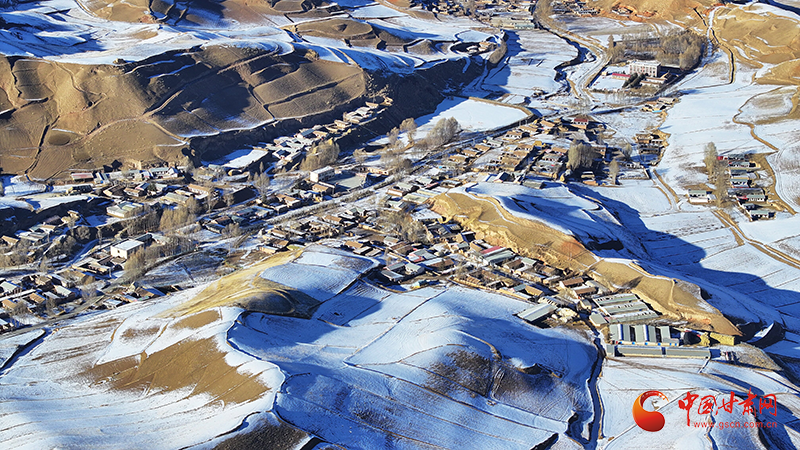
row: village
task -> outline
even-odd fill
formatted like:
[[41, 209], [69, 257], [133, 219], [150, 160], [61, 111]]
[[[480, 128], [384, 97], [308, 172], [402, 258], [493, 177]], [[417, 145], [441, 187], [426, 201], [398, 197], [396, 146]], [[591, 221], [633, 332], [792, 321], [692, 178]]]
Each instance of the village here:
[[713, 173], [709, 175], [709, 182], [716, 185], [717, 189], [713, 191], [708, 189], [691, 189], [687, 194], [689, 202], [693, 204], [706, 205], [717, 202], [718, 197], [721, 202], [730, 200], [736, 204], [742, 213], [752, 221], [770, 219], [775, 217], [776, 207], [768, 198], [765, 188], [775, 189], [773, 185], [765, 186], [759, 184], [759, 179], [767, 177], [758, 173], [763, 170], [759, 165], [751, 160], [751, 156], [747, 154], [729, 154], [716, 157], [716, 165], [721, 167], [721, 173]]
[[[535, 118], [478, 139], [455, 143], [439, 156], [438, 164], [423, 164], [409, 170], [385, 166], [380, 159], [363, 163], [347, 162], [294, 173], [289, 189], [275, 187], [287, 147], [301, 155], [288, 158], [297, 167], [306, 150], [326, 137], [306, 131], [247, 152], [244, 158], [198, 168], [185, 166], [74, 174], [65, 195], [85, 195], [84, 209], [74, 206], [63, 217], [53, 216], [41, 224], [3, 236], [7, 252], [27, 251], [37, 269], [2, 281], [3, 331], [31, 325], [77, 311], [111, 309], [126, 303], [145, 301], [185, 287], [177, 283], [154, 283], [142, 277], [149, 269], [199, 251], [220, 251], [221, 258], [248, 261], [298, 249], [315, 242], [348, 250], [360, 256], [382, 260], [380, 268], [365, 276], [388, 289], [405, 290], [441, 283], [452, 283], [499, 293], [529, 302], [531, 306], [518, 314], [519, 319], [540, 326], [567, 326], [589, 328], [605, 333], [607, 355], [711, 357], [711, 341], [734, 345], [735, 338], [695, 331], [664, 319], [640, 296], [608, 286], [567, 267], [557, 268], [489, 242], [454, 222], [448, 222], [428, 208], [432, 198], [454, 188], [477, 182], [514, 183], [538, 190], [555, 181], [614, 185], [617, 177], [649, 177], [645, 166], [626, 159], [625, 151], [598, 144], [595, 140], [605, 127], [584, 114], [570, 118]], [[639, 154], [663, 148], [656, 135], [648, 140], [642, 135], [636, 139]], [[58, 257], [47, 258], [54, 246], [59, 249]], [[236, 241], [220, 250], [219, 241]], [[619, 165], [617, 174], [609, 170], [611, 164]], [[74, 240], [79, 234], [85, 234], [81, 243]], [[218, 177], [202, 177], [210, 172]]]
[[[651, 300], [603, 283], [569, 267], [557, 268], [489, 241], [428, 209], [433, 198], [452, 189], [478, 183], [510, 183], [541, 191], [554, 182], [613, 187], [626, 180], [650, 180], [650, 167], [658, 165], [668, 141], [661, 131], [640, 131], [630, 141], [610, 140], [606, 124], [588, 114], [534, 116], [492, 131], [458, 137], [457, 123], [452, 135], [414, 138], [415, 122], [401, 124], [405, 138], [399, 139], [400, 130], [392, 130], [389, 144], [358, 146], [371, 137], [369, 129], [393, 102], [388, 96], [381, 102], [368, 102], [329, 124], [312, 126], [217, 160], [158, 166], [144, 162], [73, 173], [52, 190], [57, 207], [37, 213], [41, 223], [3, 231], [5, 267], [28, 267], [2, 281], [0, 329], [8, 330], [56, 320], [60, 315], [108, 309], [161, 296], [190, 286], [171, 277], [145, 276], [149, 272], [196, 254], [213, 254], [215, 261], [237, 266], [316, 243], [346, 249], [360, 256], [381, 260], [380, 268], [365, 276], [389, 289], [406, 290], [441, 283], [457, 284], [510, 296], [531, 303], [517, 318], [538, 326], [571, 326], [603, 333], [606, 355], [712, 357], [711, 342], [736, 345], [736, 338], [693, 330], [665, 319], [647, 304]], [[749, 206], [767, 201], [763, 191], [751, 186], [753, 167], [745, 158], [731, 155], [718, 158], [729, 173], [729, 195], [738, 199], [753, 220], [767, 209]], [[625, 70], [608, 71], [610, 77], [662, 85], [672, 78], [656, 61], [628, 61]], [[680, 101], [675, 97], [657, 97], [638, 106], [642, 114], [662, 113]], [[715, 196], [709, 191], [689, 190], [688, 201], [693, 204], [711, 203]], [[505, 9], [525, 12], [531, 4], [511, 4]], [[495, 26], [508, 25], [508, 17], [492, 17]], [[564, 11], [583, 14], [577, 1]], [[514, 21], [513, 28], [528, 26]]]

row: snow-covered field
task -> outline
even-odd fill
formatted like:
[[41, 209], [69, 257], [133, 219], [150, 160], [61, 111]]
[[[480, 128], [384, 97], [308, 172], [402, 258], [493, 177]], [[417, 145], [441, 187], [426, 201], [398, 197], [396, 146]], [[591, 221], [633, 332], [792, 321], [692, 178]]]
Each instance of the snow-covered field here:
[[[441, 289], [430, 288], [402, 294], [385, 295], [363, 285], [356, 290], [329, 299], [311, 322], [302, 319], [254, 314], [230, 330], [229, 337], [236, 347], [265, 360], [275, 361], [288, 376], [276, 400], [276, 410], [280, 416], [330, 442], [335, 442], [350, 448], [385, 448], [385, 435], [393, 435], [395, 448], [416, 448], [415, 441], [447, 448], [528, 448], [556, 433], [565, 433], [570, 416], [577, 410], [582, 421], [591, 418], [589, 393], [583, 386], [596, 354], [581, 336], [535, 328], [514, 318], [513, 314], [527, 306], [521, 301], [459, 288]], [[355, 318], [337, 325], [316, 320], [335, 310], [347, 315], [350, 308], [361, 311]], [[526, 376], [516, 370], [536, 364], [559, 377], [558, 382], [546, 381], [550, 376]], [[492, 373], [502, 373], [502, 381], [491, 384]], [[358, 305], [357, 292], [368, 291]]]
[[225, 157], [212, 163], [223, 166], [228, 168], [243, 169], [267, 155], [267, 152], [263, 150], [253, 149], [247, 150], [239, 150], [232, 152]]
[[750, 98], [773, 89], [773, 87], [754, 84], [750, 81], [754, 71], [739, 67], [734, 83], [691, 89], [691, 95], [682, 96], [681, 101], [671, 108], [661, 130], [669, 134], [668, 149], [664, 154], [657, 170], [667, 184], [680, 195], [684, 195], [689, 186], [707, 182], [703, 161], [704, 150], [707, 143], [714, 143], [720, 156], [730, 153], [763, 153], [771, 151], [767, 146], [753, 138], [747, 125], [734, 122], [734, 118]]
[[152, 302], [129, 304], [114, 311], [77, 321], [50, 333], [0, 371], [0, 436], [6, 448], [41, 448], [91, 446], [95, 448], [176, 448], [218, 442], [220, 434], [256, 431], [256, 413], [273, 425], [279, 417], [295, 428], [348, 448], [417, 448], [430, 445], [446, 448], [531, 448], [555, 435], [572, 440], [572, 420], [586, 426], [593, 418], [593, 407], [587, 381], [598, 354], [584, 334], [563, 330], [541, 330], [513, 316], [529, 306], [524, 301], [462, 288], [430, 288], [395, 294], [358, 280], [340, 294], [341, 286], [374, 264], [369, 260], [324, 247], [312, 247], [293, 262], [267, 269], [260, 275], [318, 296], [324, 302], [310, 319], [256, 313], [229, 306], [211, 306], [197, 313], [179, 312], [207, 287], [201, 286]]
[[[794, 418], [800, 411], [797, 386], [771, 371], [743, 368], [713, 361], [682, 359], [642, 358], [628, 357], [606, 360], [598, 383], [603, 409], [602, 433], [604, 437], [597, 448], [610, 449], [651, 448], [735, 449], [752, 448], [792, 448], [800, 443], [800, 435], [797, 431]], [[634, 400], [647, 390], [656, 390], [667, 396], [668, 402], [662, 402], [658, 410], [665, 418], [665, 427], [656, 433], [643, 430], [634, 423], [631, 411]], [[737, 404], [748, 397], [748, 391], [759, 396], [775, 393], [779, 412], [775, 417], [767, 410], [758, 411], [759, 399], [755, 400], [754, 407], [756, 414], [743, 414], [744, 406]], [[701, 398], [708, 395], [715, 396], [716, 407], [721, 407], [722, 400], [728, 401], [731, 392], [735, 393], [737, 403], [730, 412], [713, 407], [714, 415], [698, 414], [698, 408]], [[722, 422], [748, 422], [756, 420], [779, 423], [775, 428], [761, 428], [766, 442], [762, 441], [756, 428], [718, 428]], [[680, 408], [679, 401], [684, 400], [687, 393], [699, 395], [688, 413], [691, 425], [687, 425], [687, 411]], [[693, 427], [694, 422], [700, 423], [710, 419], [717, 424], [717, 428]]]
[[[256, 411], [268, 411], [275, 395], [268, 391], [243, 401], [235, 401], [233, 392], [215, 391], [214, 384], [224, 372], [213, 373], [223, 367], [232, 372], [226, 375], [245, 383], [277, 387], [284, 378], [276, 366], [231, 352], [225, 341], [225, 331], [240, 312], [233, 308], [218, 309], [218, 319], [199, 330], [181, 333], [166, 333], [180, 328], [176, 319], [160, 319], [156, 316], [198, 291], [190, 290], [157, 303], [132, 304], [111, 312], [83, 320], [53, 332], [0, 372], [0, 438], [5, 448], [52, 448], [61, 447], [84, 448], [176, 448], [200, 443], [238, 427], [246, 417]], [[149, 377], [132, 374], [123, 368], [146, 357], [154, 359], [181, 346], [206, 350], [207, 354], [178, 356], [167, 365], [153, 367], [139, 366], [139, 370], [152, 372]], [[188, 383], [179, 375], [187, 369], [194, 370]], [[138, 380], [128, 385], [118, 379], [126, 377]], [[165, 332], [160, 335], [153, 333], [160, 329]], [[197, 365], [202, 360], [207, 366]]]
[[48, 186], [30, 180], [24, 175], [17, 176], [4, 176], [1, 181], [3, 185], [5, 196], [12, 197], [35, 194], [45, 192]]
[[483, 97], [487, 95], [514, 94], [523, 98], [530, 97], [538, 92], [551, 93], [564, 89], [567, 84], [563, 81], [556, 81], [556, 72], [555, 67], [576, 57], [578, 51], [562, 39], [552, 34], [542, 31], [519, 31], [510, 33], [507, 55], [503, 62], [464, 91], [475, 96]]
[[512, 107], [471, 99], [454, 97], [444, 100], [437, 108], [434, 113], [415, 119], [418, 126], [417, 135], [424, 136], [439, 120], [452, 117], [457, 120], [463, 131], [472, 132], [493, 130], [526, 118], [527, 116], [522, 110]]
[[[281, 54], [291, 52], [295, 47], [315, 49], [323, 59], [354, 64], [369, 69], [388, 69], [407, 73], [428, 61], [464, 57], [454, 53], [439, 53], [428, 56], [416, 56], [364, 48], [353, 48], [338, 40], [311, 37], [304, 39], [279, 27], [295, 23], [319, 19], [315, 16], [288, 20], [284, 15], [262, 16], [259, 23], [243, 26], [235, 20], [219, 17], [207, 18], [214, 26], [175, 25], [110, 21], [95, 16], [79, 2], [74, 0], [53, 0], [43, 4], [31, 4], [3, 12], [4, 21], [12, 25], [21, 27], [25, 32], [9, 31], [0, 34], [0, 53], [5, 55], [35, 57], [81, 64], [111, 64], [118, 58], [129, 61], [137, 61], [160, 53], [206, 45], [258, 47]], [[430, 22], [384, 6], [368, 2], [360, 2], [352, 5], [351, 17], [366, 21], [408, 40], [426, 39], [454, 42], [467, 38], [470, 42], [498, 39], [491, 34], [473, 30], [475, 23], [467, 18], [451, 18], [444, 16], [432, 26]], [[75, 51], [75, 46], [80, 46], [81, 51]]]

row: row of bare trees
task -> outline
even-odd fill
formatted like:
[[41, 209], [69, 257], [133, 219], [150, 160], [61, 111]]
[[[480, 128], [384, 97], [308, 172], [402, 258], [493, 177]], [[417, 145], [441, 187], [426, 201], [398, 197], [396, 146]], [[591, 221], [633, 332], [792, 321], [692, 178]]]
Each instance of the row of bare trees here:
[[706, 38], [689, 30], [675, 31], [663, 36], [654, 36], [644, 33], [629, 36], [621, 41], [615, 42], [613, 36], [608, 37], [607, 51], [611, 62], [616, 63], [626, 60], [629, 53], [634, 55], [654, 58], [664, 65], [677, 66], [682, 70], [689, 70], [693, 68], [699, 63], [706, 44]]
[[725, 163], [719, 159], [717, 148], [713, 142], [708, 142], [704, 149], [704, 163], [709, 181], [715, 185], [714, 193], [716, 198], [717, 206], [723, 206], [728, 196], [727, 191], [730, 182], [729, 173]]

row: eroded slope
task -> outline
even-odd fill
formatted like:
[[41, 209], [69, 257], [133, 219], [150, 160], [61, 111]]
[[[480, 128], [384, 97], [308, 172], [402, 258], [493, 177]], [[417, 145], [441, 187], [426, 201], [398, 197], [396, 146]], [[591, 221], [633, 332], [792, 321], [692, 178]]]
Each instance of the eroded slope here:
[[95, 168], [117, 160], [121, 162], [158, 160], [175, 161], [188, 148], [191, 137], [220, 134], [233, 130], [254, 128], [281, 119], [323, 114], [365, 95], [366, 81], [362, 70], [356, 66], [306, 58], [303, 52], [282, 55], [259, 48], [214, 46], [200, 49], [165, 53], [139, 62], [117, 65], [83, 65], [13, 57], [0, 59], [0, 99], [4, 113], [0, 118], [4, 131], [0, 136], [4, 150], [0, 155], [0, 166], [6, 172], [27, 172], [36, 178], [48, 178], [69, 167]]

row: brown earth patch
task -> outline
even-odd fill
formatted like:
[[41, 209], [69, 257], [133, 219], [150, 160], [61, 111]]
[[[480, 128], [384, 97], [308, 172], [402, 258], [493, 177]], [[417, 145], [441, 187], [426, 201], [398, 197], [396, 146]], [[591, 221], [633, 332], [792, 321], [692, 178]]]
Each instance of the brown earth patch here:
[[600, 281], [619, 287], [626, 286], [639, 295], [657, 311], [670, 319], [690, 321], [696, 328], [732, 335], [740, 335], [739, 330], [718, 311], [701, 298], [699, 286], [684, 281], [653, 275], [636, 266], [602, 260], [596, 256], [575, 239], [541, 223], [517, 217], [505, 210], [496, 199], [457, 193], [447, 193], [435, 197], [432, 209], [446, 218], [455, 220], [488, 242], [510, 248], [518, 254], [539, 259], [558, 268], [569, 268], [579, 272], [590, 273]]
[[349, 41], [354, 45], [374, 47], [381, 47], [385, 45], [404, 45], [412, 42], [392, 34], [384, 29], [374, 26], [368, 23], [348, 18], [333, 18], [326, 20], [307, 22], [291, 26], [292, 31], [301, 35], [308, 35]]
[[787, 17], [756, 12], [757, 5], [731, 8], [720, 8], [715, 17], [714, 24], [714, 32], [719, 39], [738, 50], [736, 56], [739, 61], [747, 63], [756, 67], [762, 67], [764, 63], [771, 64], [788, 64], [786, 69], [774, 70], [766, 77], [780, 83], [800, 84], [800, 79], [789, 77], [794, 71], [788, 68], [797, 66], [796, 62], [800, 56], [800, 28], [797, 21]]
[[633, 12], [628, 18], [639, 22], [662, 21], [666, 20], [684, 22], [698, 20], [696, 10], [702, 12], [713, 6], [717, 2], [712, 0], [598, 0], [588, 1], [588, 6], [599, 9], [606, 16], [613, 18], [620, 18], [620, 16], [612, 12], [613, 8], [618, 6], [626, 8]]
[[167, 348], [151, 354], [125, 358], [92, 366], [83, 374], [94, 379], [94, 383], [109, 383], [114, 389], [139, 391], [147, 394], [181, 390], [187, 388], [194, 388], [191, 395], [208, 394], [212, 396], [214, 401], [221, 401], [225, 403], [240, 403], [249, 401], [265, 394], [271, 389], [257, 380], [257, 375], [240, 373], [225, 361], [227, 353], [220, 350], [214, 338], [189, 339], [181, 341]]
[[214, 282], [195, 297], [165, 314], [172, 317], [198, 313], [220, 306], [237, 306], [252, 312], [260, 312], [268, 314], [289, 315], [297, 317], [309, 317], [319, 302], [305, 294], [269, 280], [264, 279], [260, 275], [265, 269], [291, 261], [298, 256], [299, 252], [288, 252], [276, 255], [251, 267], [237, 271]]

